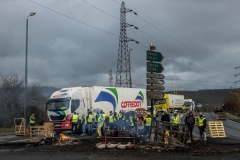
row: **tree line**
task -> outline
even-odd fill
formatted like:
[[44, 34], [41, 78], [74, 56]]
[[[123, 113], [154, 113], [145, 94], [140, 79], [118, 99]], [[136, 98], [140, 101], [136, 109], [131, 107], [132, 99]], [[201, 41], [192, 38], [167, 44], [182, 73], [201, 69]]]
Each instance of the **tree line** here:
[[225, 97], [225, 100], [223, 108], [224, 110], [233, 114], [237, 116], [240, 116], [240, 94], [237, 92], [228, 92]]
[[[7, 74], [0, 73], [0, 127], [2, 128], [9, 127], [13, 127], [14, 123], [14, 118], [24, 118], [24, 100], [25, 92], [24, 79], [19, 76], [18, 74], [14, 73], [10, 72], [12, 73], [5, 73]], [[41, 86], [39, 82], [33, 82], [28, 84], [27, 89], [27, 102], [26, 106], [27, 124], [27, 126], [29, 122], [29, 118], [32, 113], [34, 113], [36, 117], [36, 123], [41, 124], [45, 119], [46, 121], [45, 104], [47, 100], [47, 99], [43, 94], [43, 89], [45, 88], [41, 87]]]

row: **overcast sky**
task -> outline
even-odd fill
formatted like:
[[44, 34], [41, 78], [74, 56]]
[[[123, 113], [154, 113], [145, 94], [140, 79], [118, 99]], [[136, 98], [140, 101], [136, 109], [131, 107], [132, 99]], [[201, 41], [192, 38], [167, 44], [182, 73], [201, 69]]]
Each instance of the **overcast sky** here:
[[[28, 82], [38, 81], [44, 86], [63, 87], [86, 86], [98, 85], [103, 86], [109, 86], [109, 70], [112, 69], [113, 81], [113, 85], [115, 85], [120, 28], [120, 14], [121, 0], [17, 0], [1, 0], [0, 3], [0, 58], [0, 73], [6, 73], [13, 72], [18, 74], [24, 78], [26, 42], [26, 19], [30, 12], [36, 12], [36, 16], [28, 17]], [[234, 75], [240, 73], [240, 69], [234, 69], [240, 65], [240, 22], [239, 18], [240, 12], [240, 0], [234, 0], [229, 1], [221, 0], [203, 0], [199, 1], [193, 0], [124, 0], [126, 7], [133, 10], [138, 13], [138, 17], [132, 13], [127, 13], [126, 18], [127, 23], [137, 26], [139, 30], [127, 27], [127, 36], [141, 43], [128, 42], [128, 49], [133, 49], [131, 52], [131, 69], [133, 87], [146, 88], [146, 52], [151, 42], [157, 49], [155, 50], [162, 53], [165, 58], [162, 62], [165, 69], [163, 73], [165, 76], [165, 91], [172, 91], [174, 88], [174, 81], [177, 90], [221, 89], [235, 87], [235, 81], [240, 80], [240, 74], [236, 77]], [[240, 81], [236, 86], [240, 87]]]

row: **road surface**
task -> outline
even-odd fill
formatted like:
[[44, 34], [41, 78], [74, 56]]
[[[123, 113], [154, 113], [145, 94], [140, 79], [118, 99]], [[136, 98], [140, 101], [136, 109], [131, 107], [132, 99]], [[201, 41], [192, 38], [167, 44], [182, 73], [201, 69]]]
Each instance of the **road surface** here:
[[20, 136], [10, 135], [6, 135], [4, 136], [0, 136], [0, 144], [15, 143], [19, 143], [30, 142], [29, 136], [24, 137], [26, 136]]
[[[222, 122], [223, 122], [226, 135], [226, 138], [218, 139], [215, 140], [218, 141], [221, 143], [240, 143], [240, 123], [235, 122], [227, 119], [228, 120], [222, 120]], [[218, 115], [213, 112], [205, 112], [202, 114], [206, 116], [207, 121], [218, 121], [217, 116]], [[193, 136], [198, 137], [199, 137], [199, 131], [197, 127], [196, 125], [193, 131]], [[184, 119], [186, 115], [182, 117], [182, 122], [184, 125]]]

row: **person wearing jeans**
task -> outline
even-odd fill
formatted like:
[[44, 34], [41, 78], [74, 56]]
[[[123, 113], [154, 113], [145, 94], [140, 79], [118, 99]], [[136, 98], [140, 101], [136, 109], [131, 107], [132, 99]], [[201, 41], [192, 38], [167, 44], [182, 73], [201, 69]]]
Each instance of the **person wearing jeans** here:
[[94, 120], [92, 112], [89, 112], [87, 118], [85, 119], [87, 119], [88, 133], [90, 135], [94, 134], [93, 133], [93, 131], [92, 124]]
[[205, 142], [206, 142], [206, 134], [205, 130], [206, 126], [206, 119], [205, 118], [201, 113], [198, 117], [197, 122], [198, 120], [198, 126], [200, 134], [200, 141]]

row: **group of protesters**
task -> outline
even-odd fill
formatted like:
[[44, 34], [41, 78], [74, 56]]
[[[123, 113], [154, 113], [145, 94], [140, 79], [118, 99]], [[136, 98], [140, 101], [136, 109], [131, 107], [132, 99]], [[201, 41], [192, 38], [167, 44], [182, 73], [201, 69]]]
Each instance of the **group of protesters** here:
[[[130, 135], [134, 135], [138, 137], [145, 137], [150, 136], [151, 127], [158, 124], [154, 122], [164, 121], [170, 123], [171, 123], [173, 130], [177, 129], [181, 121], [179, 112], [174, 111], [171, 117], [167, 110], [163, 110], [156, 115], [154, 111], [152, 116], [150, 110], [148, 110], [146, 115], [140, 115], [136, 113], [138, 112], [133, 111], [125, 112], [121, 110], [119, 113], [110, 111], [107, 117], [103, 110], [98, 110], [95, 117], [91, 111], [89, 111], [86, 117], [83, 113], [81, 120], [82, 132], [82, 136], [86, 136], [86, 131], [88, 131], [88, 135], [93, 135], [93, 124], [95, 123], [96, 125], [98, 138], [100, 138], [106, 133], [106, 128], [111, 136], [117, 136], [118, 132], [124, 130], [130, 130]], [[206, 134], [205, 130], [206, 126], [206, 121], [204, 117], [200, 111], [197, 119], [200, 135], [205, 143], [206, 140]], [[185, 119], [185, 125], [187, 125], [190, 133], [190, 138], [193, 142], [192, 132], [195, 124], [195, 119], [192, 112], [189, 112]], [[74, 120], [77, 118], [74, 118], [75, 112], [72, 119]], [[75, 125], [74, 121], [72, 124]]]
[[[92, 135], [93, 133], [93, 126], [94, 122], [95, 122], [97, 130], [98, 138], [102, 137], [106, 131], [106, 129], [108, 130], [111, 136], [117, 136], [119, 130], [120, 131], [128, 130], [130, 131], [130, 135], [134, 135], [139, 137], [148, 136], [150, 132], [150, 129], [152, 121], [152, 117], [149, 111], [147, 115], [143, 116], [140, 116], [134, 111], [125, 112], [121, 110], [119, 113], [110, 111], [108, 116], [101, 110], [102, 111], [97, 111], [96, 117], [92, 115], [94, 114], [90, 111], [89, 111], [87, 116], [86, 117], [83, 113], [81, 120], [82, 130], [82, 136], [86, 136], [86, 131], [88, 131], [88, 135]], [[155, 114], [153, 117], [154, 117], [155, 120]]]

